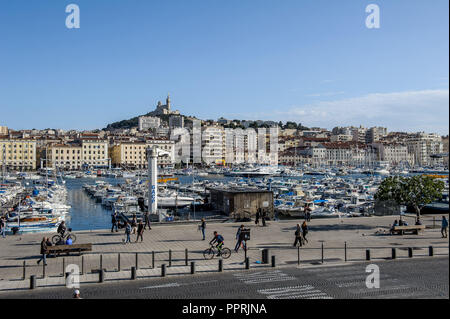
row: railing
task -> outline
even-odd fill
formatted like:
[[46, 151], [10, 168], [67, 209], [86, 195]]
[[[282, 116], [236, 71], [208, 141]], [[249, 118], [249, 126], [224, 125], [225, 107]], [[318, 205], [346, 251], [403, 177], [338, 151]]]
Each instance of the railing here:
[[[419, 257], [448, 256], [448, 246], [415, 246], [407, 247], [403, 246], [369, 247], [352, 246], [345, 242], [340, 246], [329, 246], [323, 241], [319, 247], [298, 246], [294, 247], [260, 248], [249, 248], [245, 254], [242, 250], [237, 254], [233, 252], [231, 259], [223, 260], [219, 258], [206, 261], [203, 256], [203, 250], [177, 250], [142, 252], [100, 253], [88, 253], [81, 256], [47, 257], [47, 265], [42, 264], [36, 265], [36, 259], [20, 261], [14, 265], [4, 266], [2, 272], [9, 268], [13, 272], [3, 278], [13, 280], [27, 280], [31, 275], [36, 278], [61, 277], [65, 276], [67, 265], [77, 265], [81, 275], [98, 273], [102, 273], [103, 279], [105, 273], [129, 271], [136, 277], [136, 270], [144, 270], [161, 269], [161, 275], [166, 275], [166, 270], [172, 268], [181, 269], [181, 272], [187, 274], [195, 272], [195, 266], [209, 266], [208, 271], [216, 269], [217, 271], [247, 269], [258, 267], [274, 267], [278, 265], [288, 266], [319, 265], [330, 263], [362, 262], [371, 261], [371, 262]], [[21, 267], [23, 271], [18, 271]]]

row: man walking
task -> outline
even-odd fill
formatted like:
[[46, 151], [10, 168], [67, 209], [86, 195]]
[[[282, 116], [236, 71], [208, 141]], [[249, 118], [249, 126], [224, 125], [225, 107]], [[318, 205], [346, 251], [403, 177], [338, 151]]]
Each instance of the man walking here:
[[262, 226], [265, 227], [266, 225], [266, 213], [265, 209], [262, 213]]
[[241, 225], [238, 229], [236, 235], [237, 242], [235, 246], [235, 252], [239, 252], [238, 251], [241, 245], [242, 241], [243, 237], [242, 239], [241, 233], [244, 228], [244, 225]]
[[136, 242], [138, 242], [138, 239], [141, 238], [141, 243], [143, 240], [144, 225], [142, 221], [139, 221], [138, 227], [137, 230], [137, 235]]
[[255, 223], [258, 227], [259, 225], [260, 212], [260, 208], [258, 208], [255, 219]]
[[442, 238], [447, 238], [448, 234], [447, 235], [448, 221], [445, 216], [442, 216], [442, 225], [441, 230]]
[[201, 219], [201, 225], [200, 223], [199, 227], [202, 233], [203, 238], [201, 239], [204, 240], [205, 240], [205, 235], [206, 223], [204, 218]]
[[5, 217], [2, 217], [0, 220], [0, 232], [2, 236], [2, 238], [5, 238], [6, 236], [6, 221]]
[[144, 215], [144, 228], [145, 230], [148, 224], [149, 230], [151, 230], [150, 217], [149, 212], [145, 212]]
[[131, 225], [127, 222], [125, 222], [125, 229], [126, 239], [124, 243], [127, 244], [127, 243], [131, 243], [130, 237], [131, 231]]
[[46, 258], [47, 244], [48, 238], [44, 236], [41, 242], [41, 247], [40, 252], [42, 255], [42, 256], [37, 262], [38, 265], [43, 259], [45, 265], [47, 265]]
[[117, 214], [115, 211], [114, 214], [112, 216], [112, 225], [111, 232], [115, 231], [114, 230], [114, 228], [117, 233], [118, 231], [118, 225]]
[[301, 228], [299, 224], [297, 224], [297, 227], [295, 233], [295, 241], [293, 246], [296, 247], [297, 245], [298, 244], [299, 244], [301, 248], [302, 246], [302, 233]]

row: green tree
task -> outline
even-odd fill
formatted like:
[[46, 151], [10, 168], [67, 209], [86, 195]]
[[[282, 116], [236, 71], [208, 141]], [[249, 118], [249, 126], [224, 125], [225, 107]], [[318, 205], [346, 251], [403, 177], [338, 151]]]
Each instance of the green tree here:
[[381, 184], [375, 196], [375, 200], [384, 201], [393, 200], [398, 204], [413, 207], [418, 217], [420, 216], [421, 210], [424, 206], [429, 204], [441, 198], [444, 187], [444, 181], [436, 180], [428, 176], [420, 175], [421, 176], [405, 177], [396, 176], [392, 177], [387, 177]]

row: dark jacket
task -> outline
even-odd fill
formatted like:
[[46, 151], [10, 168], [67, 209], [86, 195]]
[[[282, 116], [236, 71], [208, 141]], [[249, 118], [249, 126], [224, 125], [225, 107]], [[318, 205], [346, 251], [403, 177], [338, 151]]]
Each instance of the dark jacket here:
[[45, 254], [47, 249], [47, 242], [43, 241], [41, 243], [41, 248], [40, 252], [41, 254]]
[[138, 224], [137, 232], [138, 234], [142, 233], [144, 229], [144, 225], [142, 224]]

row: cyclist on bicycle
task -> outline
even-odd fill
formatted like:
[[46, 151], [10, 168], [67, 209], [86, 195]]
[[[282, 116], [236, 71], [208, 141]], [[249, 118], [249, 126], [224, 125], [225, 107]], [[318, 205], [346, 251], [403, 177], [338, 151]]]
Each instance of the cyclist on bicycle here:
[[210, 245], [214, 245], [212, 244], [217, 243], [216, 248], [218, 249], [218, 253], [217, 256], [220, 256], [221, 254], [221, 250], [224, 244], [224, 239], [222, 235], [218, 234], [218, 232], [216, 231], [214, 231], [214, 238], [210, 241]]
[[62, 221], [60, 225], [58, 226], [57, 233], [61, 235], [62, 239], [64, 237], [66, 230], [65, 221]]

